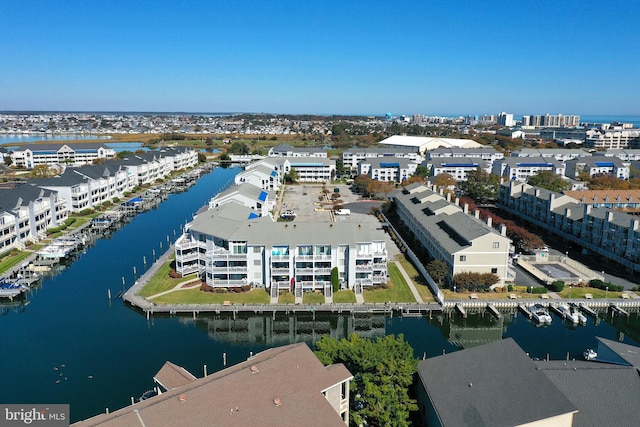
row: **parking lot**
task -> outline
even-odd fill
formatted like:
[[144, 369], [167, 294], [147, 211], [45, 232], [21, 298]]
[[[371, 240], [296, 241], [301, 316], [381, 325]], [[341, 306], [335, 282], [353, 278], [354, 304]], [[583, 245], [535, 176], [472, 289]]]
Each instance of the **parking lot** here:
[[[300, 222], [350, 222], [362, 224], [369, 223], [380, 226], [378, 219], [369, 214], [372, 208], [382, 205], [382, 201], [363, 201], [358, 194], [353, 193], [347, 184], [328, 185], [325, 189], [329, 190], [328, 196], [330, 200], [332, 194], [339, 194], [342, 208], [351, 210], [349, 215], [336, 215], [332, 213], [334, 205], [328, 202], [323, 192], [323, 184], [318, 184], [304, 183], [306, 184], [286, 185], [284, 195], [276, 207], [276, 214], [279, 218], [284, 211], [292, 211], [296, 214], [293, 221]], [[336, 187], [340, 192], [335, 192]]]

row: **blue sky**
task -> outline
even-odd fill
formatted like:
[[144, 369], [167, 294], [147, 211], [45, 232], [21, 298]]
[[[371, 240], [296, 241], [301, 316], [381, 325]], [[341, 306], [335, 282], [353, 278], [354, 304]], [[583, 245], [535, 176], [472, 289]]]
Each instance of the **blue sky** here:
[[640, 114], [640, 6], [637, 0], [527, 0], [497, 1], [415, 0], [270, 1], [130, 0], [3, 0], [0, 12], [0, 110], [248, 112], [334, 114], [479, 114], [505, 111], [517, 114]]

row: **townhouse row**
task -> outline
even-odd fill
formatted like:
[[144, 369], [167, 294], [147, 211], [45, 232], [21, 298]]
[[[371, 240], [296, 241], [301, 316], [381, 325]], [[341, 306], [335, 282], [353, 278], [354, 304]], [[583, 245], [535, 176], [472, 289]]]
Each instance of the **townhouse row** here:
[[125, 193], [142, 184], [152, 184], [173, 172], [195, 166], [198, 161], [197, 151], [184, 148], [169, 148], [161, 151], [154, 151], [133, 155], [126, 159], [118, 161], [110, 160], [97, 165], [87, 165], [79, 167], [66, 167], [61, 175], [49, 178], [28, 179], [26, 183], [0, 190], [0, 251], [4, 252], [13, 248], [24, 249], [26, 244], [46, 238], [46, 229], [61, 226], [71, 213], [98, 207], [105, 202], [123, 198]]
[[501, 185], [497, 207], [530, 223], [543, 228], [569, 242], [577, 248], [596, 254], [610, 262], [616, 264], [633, 274], [640, 272], [640, 219], [630, 214], [606, 207], [595, 207], [591, 204], [584, 204], [579, 200], [566, 195], [539, 188], [520, 182], [510, 181]]
[[453, 203], [447, 198], [422, 184], [412, 184], [392, 194], [396, 214], [401, 222], [411, 233], [415, 244], [427, 251], [432, 258], [446, 263], [448, 280], [452, 279], [456, 274], [464, 272], [491, 273], [498, 276], [500, 285], [515, 278], [515, 273], [510, 269], [509, 256], [511, 241], [506, 235], [506, 227], [502, 225], [499, 231], [491, 227], [491, 219], [486, 223], [479, 219], [477, 210], [473, 216], [469, 214], [467, 205], [459, 206], [457, 201]]

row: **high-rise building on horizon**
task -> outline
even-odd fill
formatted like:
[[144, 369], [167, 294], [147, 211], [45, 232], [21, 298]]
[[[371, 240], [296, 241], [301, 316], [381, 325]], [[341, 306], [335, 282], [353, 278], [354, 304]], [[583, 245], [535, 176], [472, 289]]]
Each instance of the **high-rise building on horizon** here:
[[560, 114], [552, 115], [547, 114], [543, 115], [522, 115], [522, 126], [527, 127], [574, 127], [580, 124], [580, 115], [566, 115]]

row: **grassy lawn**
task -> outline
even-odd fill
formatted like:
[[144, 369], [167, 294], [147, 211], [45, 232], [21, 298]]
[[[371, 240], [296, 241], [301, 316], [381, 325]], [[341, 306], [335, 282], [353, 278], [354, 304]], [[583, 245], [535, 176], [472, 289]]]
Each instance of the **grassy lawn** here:
[[14, 254], [9, 254], [3, 258], [0, 262], [0, 272], [4, 272], [15, 266], [19, 264], [32, 253], [26, 251], [22, 251]]
[[174, 279], [169, 276], [170, 266], [172, 261], [169, 261], [160, 267], [158, 271], [139, 292], [138, 295], [144, 297], [148, 297], [173, 288], [180, 283], [187, 281], [196, 277], [196, 274], [195, 274], [181, 278]]
[[388, 268], [391, 284], [389, 289], [383, 289], [369, 290], [365, 289], [363, 294], [365, 302], [369, 303], [380, 302], [415, 302], [415, 299], [409, 287], [402, 276], [398, 268], [395, 264], [389, 264]]
[[155, 304], [222, 304], [226, 301], [236, 304], [269, 304], [270, 300], [269, 294], [264, 290], [255, 289], [247, 292], [239, 293], [226, 293], [220, 294], [216, 293], [204, 292], [198, 288], [172, 292], [161, 296], [152, 300]]
[[356, 303], [356, 299], [355, 294], [353, 290], [345, 289], [346, 290], [341, 290], [334, 293], [333, 298], [333, 302], [336, 303]]
[[294, 304], [295, 302], [295, 297], [293, 293], [288, 292], [280, 295], [278, 299], [278, 303], [283, 304]]
[[[611, 299], [616, 298], [621, 298], [622, 292], [615, 292], [592, 288], [587, 287], [583, 288], [570, 288], [566, 285], [561, 293], [560, 291], [559, 295], [564, 298], [576, 299], [577, 298], [584, 298], [585, 293], [591, 294], [594, 299], [603, 298], [601, 299], [607, 298]], [[626, 291], [626, 293], [633, 293], [632, 291]]]
[[426, 284], [422, 284], [423, 280], [418, 272], [410, 261], [403, 255], [399, 254], [400, 255], [396, 255], [396, 259], [402, 266], [407, 273], [412, 279], [417, 290], [423, 301], [427, 302], [434, 301], [435, 299], [430, 289]]
[[325, 303], [325, 299], [324, 295], [315, 293], [311, 293], [305, 292], [303, 295], [303, 303], [306, 304], [321, 304]]

